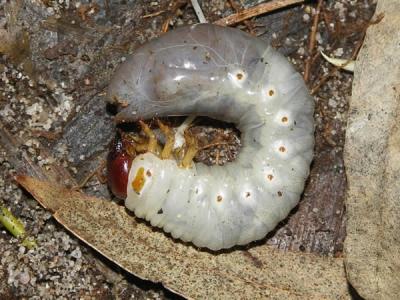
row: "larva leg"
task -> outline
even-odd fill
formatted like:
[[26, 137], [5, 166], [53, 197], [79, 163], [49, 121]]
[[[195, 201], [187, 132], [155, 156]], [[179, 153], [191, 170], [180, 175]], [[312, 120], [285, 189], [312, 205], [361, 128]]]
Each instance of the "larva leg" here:
[[186, 144], [187, 148], [184, 156], [182, 160], [181, 165], [182, 167], [187, 168], [191, 167], [194, 158], [198, 150], [198, 145], [197, 141], [195, 137], [188, 133], [185, 133], [184, 137], [185, 137]]
[[174, 149], [176, 149], [182, 147], [185, 141], [185, 139], [184, 134], [187, 128], [192, 124], [196, 117], [197, 116], [192, 115], [190, 116], [188, 116], [184, 121], [177, 129], [175, 134]]
[[132, 157], [136, 156], [137, 152], [137, 147], [139, 144], [143, 144], [143, 138], [142, 138], [135, 134], [131, 133], [122, 133], [122, 138], [124, 141], [124, 148], [128, 155], [132, 156]]
[[148, 148], [148, 144], [142, 143], [137, 145], [136, 144], [136, 148], [137, 152], [141, 153], [145, 153], [146, 152]]
[[148, 125], [141, 120], [140, 119], [139, 123], [142, 128], [142, 129], [144, 132], [148, 137], [149, 138], [147, 147], [147, 151], [157, 155], [158, 152], [159, 154], [160, 147], [157, 140], [156, 136], [152, 130], [150, 129]]
[[160, 129], [165, 136], [166, 140], [166, 142], [163, 149], [161, 153], [161, 158], [164, 159], [169, 159], [171, 158], [175, 140], [175, 137], [173, 132], [170, 127], [164, 124], [159, 120], [157, 120], [158, 125]]

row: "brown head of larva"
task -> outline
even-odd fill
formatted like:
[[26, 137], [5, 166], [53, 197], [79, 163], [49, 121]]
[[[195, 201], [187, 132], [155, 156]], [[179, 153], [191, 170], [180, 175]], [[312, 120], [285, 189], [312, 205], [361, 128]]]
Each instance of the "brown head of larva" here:
[[127, 194], [127, 185], [129, 172], [132, 161], [135, 157], [135, 153], [129, 150], [133, 147], [130, 147], [130, 140], [118, 134], [112, 143], [107, 159], [107, 177], [108, 185], [114, 195], [119, 198], [125, 199]]

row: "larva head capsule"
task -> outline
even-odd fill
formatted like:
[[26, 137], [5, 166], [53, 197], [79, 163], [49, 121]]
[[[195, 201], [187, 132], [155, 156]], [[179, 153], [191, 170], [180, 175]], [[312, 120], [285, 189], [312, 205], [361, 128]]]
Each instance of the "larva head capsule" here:
[[130, 152], [129, 141], [128, 139], [124, 139], [121, 135], [117, 135], [117, 136], [112, 143], [107, 159], [107, 179], [109, 187], [115, 196], [121, 199], [125, 199], [127, 195], [127, 186], [129, 171], [133, 160], [135, 156], [134, 153]]

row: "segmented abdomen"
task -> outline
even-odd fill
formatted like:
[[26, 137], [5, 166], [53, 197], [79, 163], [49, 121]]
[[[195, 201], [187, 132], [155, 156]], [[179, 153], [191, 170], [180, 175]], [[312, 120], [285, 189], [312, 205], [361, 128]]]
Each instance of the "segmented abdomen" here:
[[[124, 102], [129, 105], [120, 111], [116, 118], [120, 122], [131, 122], [156, 116], [181, 115], [202, 115], [234, 123], [241, 132], [242, 148], [236, 160], [223, 166], [206, 166], [198, 163], [191, 169], [179, 168], [174, 160], [163, 160], [150, 153], [138, 156], [132, 163], [128, 181], [126, 207], [155, 226], [161, 227], [175, 238], [192, 242], [197, 246], [216, 250], [249, 243], [262, 238], [282, 220], [298, 202], [308, 174], [313, 151], [313, 100], [309, 95], [301, 77], [286, 59], [261, 40], [236, 29], [226, 28], [208, 24], [200, 24], [195, 26], [178, 28], [141, 47], [119, 68], [110, 85], [108, 97], [111, 102]], [[140, 184], [140, 190], [131, 185]]]

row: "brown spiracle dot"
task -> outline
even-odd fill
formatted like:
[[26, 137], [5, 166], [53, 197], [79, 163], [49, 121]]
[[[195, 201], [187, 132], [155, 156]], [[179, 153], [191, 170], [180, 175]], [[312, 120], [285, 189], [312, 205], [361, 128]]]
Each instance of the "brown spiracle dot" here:
[[288, 117], [284, 116], [284, 118], [283, 116], [281, 120], [283, 123], [287, 123], [288, 121]]
[[237, 73], [236, 76], [238, 80], [244, 79], [243, 78], [243, 74], [241, 73]]
[[276, 92], [272, 89], [271, 88], [268, 92], [268, 94], [271, 98], [275, 93]]
[[280, 191], [278, 191], [277, 194], [279, 197], [282, 197], [283, 195], [284, 194]]
[[268, 174], [267, 177], [268, 180], [273, 181], [271, 180], [275, 177], [271, 174]]
[[221, 195], [218, 195], [217, 198], [217, 202], [221, 202], [223, 199]]
[[251, 193], [250, 192], [246, 192], [246, 198], [250, 197]]
[[152, 174], [150, 170], [147, 170], [146, 173], [147, 176], [150, 177], [152, 176]]
[[279, 149], [280, 152], [285, 152], [286, 150], [287, 149], [283, 146], [280, 146]]

